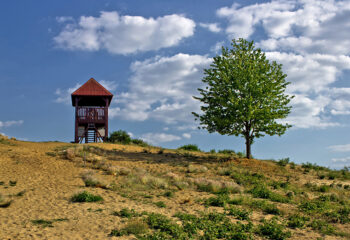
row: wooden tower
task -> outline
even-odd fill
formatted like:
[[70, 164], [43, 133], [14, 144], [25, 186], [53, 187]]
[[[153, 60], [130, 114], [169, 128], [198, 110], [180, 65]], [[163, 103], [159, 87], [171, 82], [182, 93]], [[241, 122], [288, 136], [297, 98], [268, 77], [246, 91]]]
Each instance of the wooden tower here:
[[91, 78], [84, 84], [74, 92], [71, 95], [72, 100], [72, 104], [75, 108], [75, 143], [82, 143], [85, 139], [85, 143], [94, 142], [105, 141], [108, 136], [108, 108], [111, 102], [113, 95], [93, 78]]

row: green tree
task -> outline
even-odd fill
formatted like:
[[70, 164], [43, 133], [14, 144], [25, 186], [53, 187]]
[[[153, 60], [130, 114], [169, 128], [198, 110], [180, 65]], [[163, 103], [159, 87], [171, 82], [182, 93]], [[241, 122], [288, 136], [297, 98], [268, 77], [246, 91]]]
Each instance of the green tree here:
[[111, 133], [109, 138], [109, 142], [117, 143], [130, 144], [130, 143], [132, 140], [130, 136], [127, 132], [122, 130], [118, 130]]
[[204, 69], [204, 77], [202, 81], [206, 85], [204, 89], [198, 89], [201, 97], [193, 97], [205, 104], [201, 106], [202, 114], [193, 112], [195, 119], [200, 121], [201, 128], [206, 129], [211, 133], [217, 132], [223, 135], [232, 135], [245, 137], [246, 143], [246, 157], [251, 159], [251, 145], [255, 139], [266, 135], [264, 134], [281, 136], [291, 125], [277, 122], [276, 119], [285, 119], [291, 110], [291, 106], [287, 106], [294, 96], [290, 96], [284, 93], [286, 88], [289, 83], [285, 79], [287, 75], [282, 72], [282, 65], [278, 64], [274, 61], [270, 62], [266, 57], [264, 52], [260, 49], [255, 47], [253, 41], [250, 42], [244, 39], [232, 40], [231, 49], [222, 47], [222, 53], [213, 58], [213, 62], [208, 69]]

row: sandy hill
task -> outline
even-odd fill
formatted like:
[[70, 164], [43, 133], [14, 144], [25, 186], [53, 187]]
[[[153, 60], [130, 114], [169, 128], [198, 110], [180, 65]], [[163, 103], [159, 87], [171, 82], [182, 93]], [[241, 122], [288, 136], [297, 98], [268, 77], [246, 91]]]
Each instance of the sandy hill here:
[[234, 154], [215, 154], [164, 149], [147, 146], [108, 144], [95, 144], [81, 145], [53, 142], [26, 142], [0, 137], [0, 239], [350, 239], [350, 174], [348, 170], [336, 171], [310, 164], [296, 165], [285, 160], [278, 162], [241, 159]]

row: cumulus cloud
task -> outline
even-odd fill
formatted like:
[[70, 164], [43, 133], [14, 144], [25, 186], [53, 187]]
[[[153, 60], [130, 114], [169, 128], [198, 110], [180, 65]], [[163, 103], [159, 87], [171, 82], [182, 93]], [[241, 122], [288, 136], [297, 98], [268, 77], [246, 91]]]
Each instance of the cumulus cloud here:
[[228, 21], [225, 30], [229, 38], [237, 38], [241, 37], [248, 38], [262, 30], [266, 36], [255, 44], [265, 51], [268, 58], [283, 64], [283, 70], [288, 75], [287, 80], [291, 82], [287, 89], [288, 93], [297, 95], [291, 103], [294, 107], [288, 121], [298, 127], [303, 128], [318, 127], [323, 128], [340, 125], [331, 116], [350, 114], [350, 97], [348, 89], [340, 89], [334, 86], [344, 71], [350, 69], [350, 24], [350, 1], [314, 0], [291, 0], [287, 1], [274, 1], [243, 6], [234, 3], [231, 7], [224, 7], [217, 10], [217, 15]]
[[25, 122], [22, 120], [13, 120], [11, 121], [0, 121], [0, 128], [2, 128], [14, 126], [18, 126], [23, 124]]
[[122, 118], [127, 120], [142, 121], [149, 119], [155, 120], [169, 124], [186, 123], [193, 123], [193, 117], [191, 111], [199, 111], [199, 102], [191, 97], [198, 94], [196, 89], [202, 85], [201, 80], [203, 76], [203, 68], [208, 67], [211, 61], [209, 57], [198, 55], [190, 55], [180, 53], [170, 57], [158, 57], [134, 62], [131, 66], [132, 75], [129, 80], [129, 88], [127, 92], [119, 94], [118, 107], [110, 109], [110, 116]]
[[[57, 103], [71, 104], [71, 94], [76, 90], [84, 84], [78, 83], [75, 86], [67, 89], [59, 89], [61, 88], [56, 89], [55, 93], [56, 97], [54, 101]], [[110, 81], [102, 80], [98, 82], [108, 90], [111, 91], [115, 91], [117, 87], [117, 83], [113, 81]]]
[[350, 144], [345, 144], [343, 145], [334, 145], [327, 147], [331, 150], [335, 152], [350, 152]]
[[[95, 51], [104, 49], [113, 54], [129, 54], [142, 51], [156, 50], [177, 45], [183, 39], [192, 36], [196, 25], [194, 21], [182, 15], [175, 14], [154, 18], [145, 18], [141, 16], [123, 16], [115, 11], [110, 12], [101, 12], [100, 17], [86, 16], [81, 16], [77, 22], [66, 24], [62, 31], [53, 39], [58, 47], [69, 50], [74, 50]], [[58, 18], [58, 22], [65, 22], [66, 18]]]
[[199, 23], [199, 27], [200, 26], [212, 32], [217, 33], [221, 31], [222, 29], [220, 28], [218, 23]]
[[175, 135], [163, 133], [146, 133], [141, 136], [141, 139], [149, 143], [154, 144], [158, 144], [166, 142], [176, 141], [177, 140], [181, 140], [181, 137]]
[[190, 139], [191, 138], [191, 134], [187, 133], [184, 133], [182, 134], [183, 138]]

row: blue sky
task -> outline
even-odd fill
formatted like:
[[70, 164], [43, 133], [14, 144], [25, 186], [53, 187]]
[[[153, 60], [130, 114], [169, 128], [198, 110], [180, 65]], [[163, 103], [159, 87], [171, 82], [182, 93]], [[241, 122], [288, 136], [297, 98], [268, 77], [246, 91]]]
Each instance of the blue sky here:
[[261, 159], [290, 157], [295, 163], [310, 162], [335, 168], [350, 164], [350, 75], [350, 1], [316, 1], [312, 0], [270, 1], [229, 1], [225, 0], [207, 1], [200, 0], [186, 1], [159, 0], [155, 1], [114, 1], [100, 0], [50, 1], [3, 1], [0, 10], [0, 132], [20, 139], [36, 141], [72, 141], [74, 132], [74, 110], [70, 103], [70, 93], [91, 77], [99, 81], [115, 95], [110, 108], [110, 131], [122, 129], [155, 145], [174, 148], [184, 144], [195, 143], [203, 150], [224, 149], [244, 150], [244, 138], [211, 134], [198, 129], [191, 112], [199, 109], [200, 104], [191, 97], [198, 94], [196, 89], [202, 86], [203, 68], [207, 68], [222, 46], [229, 46], [231, 39], [242, 37], [253, 41], [265, 51], [268, 58], [282, 64], [290, 82], [287, 92], [296, 96], [292, 102], [293, 109], [287, 121], [294, 126], [284, 135], [257, 139], [252, 147], [253, 155]]

